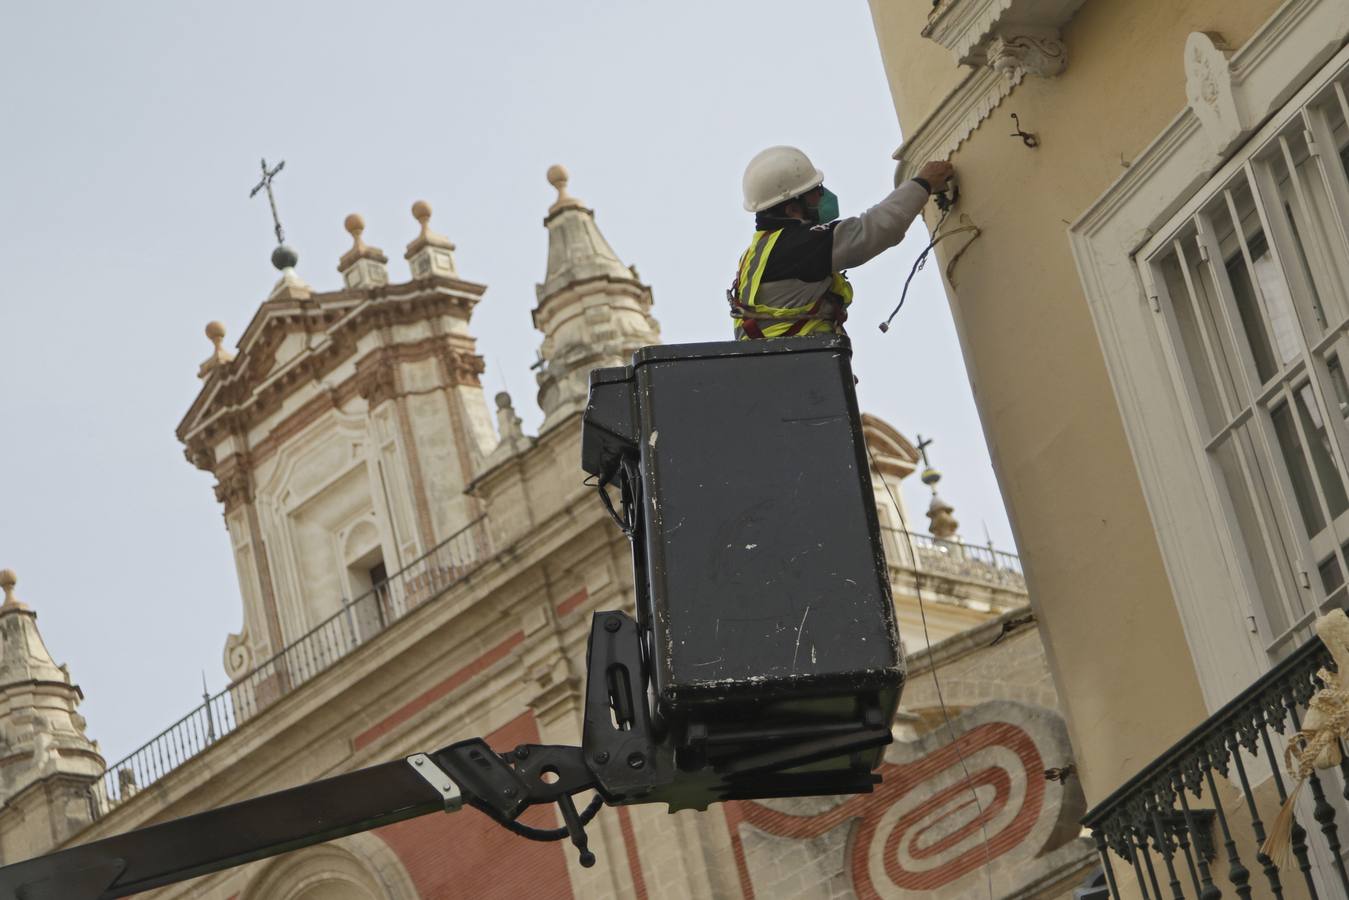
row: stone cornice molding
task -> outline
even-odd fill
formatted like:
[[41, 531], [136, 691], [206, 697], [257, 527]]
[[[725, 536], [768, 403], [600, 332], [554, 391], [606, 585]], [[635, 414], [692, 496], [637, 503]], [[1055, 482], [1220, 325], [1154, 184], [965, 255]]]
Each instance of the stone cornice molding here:
[[372, 409], [400, 394], [400, 388], [396, 362], [388, 351], [378, 351], [369, 355], [358, 364], [356, 378], [357, 391]]
[[994, 65], [1021, 66], [1031, 73], [1051, 77], [1061, 72], [1066, 61], [1066, 55], [1058, 32], [1086, 0], [945, 0], [932, 14], [922, 34], [952, 51], [958, 64], [970, 66]]
[[238, 452], [226, 458], [215, 471], [217, 482], [214, 490], [217, 501], [223, 504], [227, 516], [241, 505], [251, 503], [254, 497], [252, 472], [253, 463], [248, 452]]
[[[177, 430], [180, 441], [189, 446], [189, 462], [210, 462], [210, 443], [199, 438], [219, 433], [225, 426], [243, 431], [279, 407], [295, 391], [328, 375], [352, 356], [361, 337], [384, 328], [418, 322], [441, 315], [452, 315], [461, 304], [454, 298], [434, 294], [417, 296], [403, 302], [364, 304], [339, 317], [330, 310], [316, 318], [288, 314], [277, 317], [259, 330], [253, 342], [242, 350], [227, 374], [221, 369], [212, 373]], [[472, 357], [457, 364], [455, 383], [475, 384], [482, 369], [471, 338], [452, 334], [434, 340], [457, 357]], [[272, 371], [278, 349], [288, 334], [320, 332], [315, 344], [277, 371]], [[407, 352], [420, 353], [424, 341], [409, 346]], [[227, 421], [233, 416], [241, 421]]]
[[894, 157], [898, 162], [895, 180], [896, 186], [914, 176], [925, 161], [948, 159], [1025, 77], [1024, 70], [983, 67], [972, 72], [957, 86], [911, 134], [895, 152]]

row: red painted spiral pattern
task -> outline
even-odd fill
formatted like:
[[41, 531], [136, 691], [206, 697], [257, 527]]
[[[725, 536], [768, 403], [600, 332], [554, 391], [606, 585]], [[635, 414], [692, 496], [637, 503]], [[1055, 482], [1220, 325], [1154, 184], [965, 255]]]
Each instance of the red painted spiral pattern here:
[[[754, 802], [726, 804], [743, 894], [748, 900], [754, 893], [738, 829], [742, 821], [772, 835], [800, 839], [815, 838], [850, 820], [858, 820], [848, 859], [854, 886], [860, 898], [892, 897], [896, 889], [927, 892], [956, 880], [1013, 849], [1032, 831], [1044, 805], [1043, 759], [1029, 733], [1011, 723], [997, 722], [973, 727], [955, 741], [915, 761], [898, 765], [885, 762], [880, 769], [884, 781], [873, 794], [854, 796], [815, 816], [790, 815]], [[969, 775], [941, 788], [910, 807], [896, 812], [948, 769], [960, 767], [962, 755]], [[939, 827], [948, 832], [929, 840], [929, 834]], [[980, 792], [977, 806], [970, 788]], [[988, 847], [984, 844], [984, 829], [988, 829]]]

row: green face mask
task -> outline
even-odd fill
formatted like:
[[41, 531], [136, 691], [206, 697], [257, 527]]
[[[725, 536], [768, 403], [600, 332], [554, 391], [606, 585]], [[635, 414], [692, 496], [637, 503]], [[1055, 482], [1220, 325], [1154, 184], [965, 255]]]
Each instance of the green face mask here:
[[827, 223], [839, 218], [839, 210], [838, 197], [830, 190], [821, 186], [821, 198], [814, 211], [817, 223]]

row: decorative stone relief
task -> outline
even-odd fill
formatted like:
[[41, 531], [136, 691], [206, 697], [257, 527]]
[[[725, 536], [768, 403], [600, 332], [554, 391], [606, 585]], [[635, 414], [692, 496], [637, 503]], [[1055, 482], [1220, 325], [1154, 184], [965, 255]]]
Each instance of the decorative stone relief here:
[[987, 63], [996, 71], [1018, 71], [1042, 77], [1053, 77], [1059, 74], [1066, 68], [1067, 58], [1066, 48], [1056, 32], [1041, 34], [1013, 34], [994, 38], [989, 44], [987, 50]]
[[1058, 30], [1073, 16], [1085, 0], [945, 0], [933, 12], [922, 34], [952, 51], [958, 64], [974, 67], [988, 65], [1000, 71], [1015, 69], [1045, 77], [1052, 77], [1061, 73], [1066, 66], [1067, 54]]
[[236, 454], [228, 458], [217, 470], [217, 483], [215, 487], [215, 494], [217, 501], [223, 504], [226, 516], [242, 504], [250, 503], [253, 498], [253, 483], [251, 473], [251, 463], [246, 454]]
[[357, 387], [359, 395], [366, 400], [371, 409], [394, 397], [397, 392], [397, 378], [394, 362], [380, 355], [373, 359], [363, 360], [358, 364]]
[[231, 681], [235, 681], [253, 669], [253, 656], [246, 625], [239, 633], [231, 633], [227, 637], [224, 653], [224, 665], [227, 675]]
[[1184, 62], [1188, 103], [1213, 145], [1216, 155], [1223, 155], [1242, 138], [1247, 129], [1242, 116], [1228, 60], [1230, 52], [1220, 35], [1194, 31], [1187, 40], [1184, 52]]

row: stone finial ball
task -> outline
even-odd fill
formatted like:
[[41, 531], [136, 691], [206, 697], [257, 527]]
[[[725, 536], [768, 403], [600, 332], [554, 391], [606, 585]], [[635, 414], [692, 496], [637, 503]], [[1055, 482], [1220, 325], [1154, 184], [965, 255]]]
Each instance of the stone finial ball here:
[[354, 237], [358, 237], [365, 230], [365, 223], [362, 216], [357, 213], [352, 213], [347, 216], [344, 221], [344, 227], [346, 231]]
[[205, 327], [205, 334], [213, 343], [223, 340], [226, 334], [225, 326], [220, 321], [210, 321]]
[[294, 267], [298, 261], [298, 255], [292, 248], [283, 244], [276, 247], [273, 251], [271, 257], [271, 261], [275, 268], [281, 270]]
[[419, 200], [413, 203], [411, 210], [414, 219], [420, 222], [425, 223], [431, 217], [432, 211], [431, 205], [424, 200]]
[[567, 184], [569, 180], [569, 172], [565, 167], [559, 164], [553, 164], [547, 171], [547, 179], [549, 183], [557, 189], [562, 190]]
[[7, 589], [11, 589], [17, 585], [17, 576], [14, 570], [6, 568], [0, 571], [0, 588]]
[[505, 391], [495, 394], [495, 400], [496, 406], [500, 409], [506, 409], [511, 407], [512, 401], [510, 394]]

